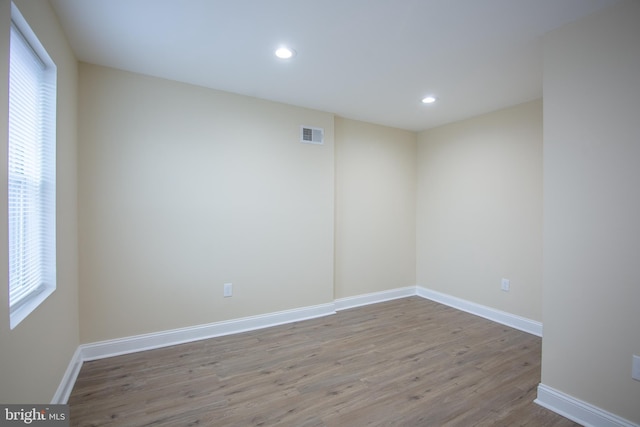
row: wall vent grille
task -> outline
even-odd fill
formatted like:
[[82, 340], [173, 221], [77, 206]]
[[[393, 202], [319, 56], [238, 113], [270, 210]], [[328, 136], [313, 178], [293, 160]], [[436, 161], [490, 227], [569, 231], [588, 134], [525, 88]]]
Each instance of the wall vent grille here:
[[317, 128], [306, 126], [301, 126], [301, 143], [316, 144], [320, 145], [324, 144], [324, 130], [321, 128]]

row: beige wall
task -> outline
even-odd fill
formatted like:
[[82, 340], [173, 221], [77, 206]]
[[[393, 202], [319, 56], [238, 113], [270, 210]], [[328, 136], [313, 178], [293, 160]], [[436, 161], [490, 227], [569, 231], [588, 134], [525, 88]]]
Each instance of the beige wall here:
[[544, 329], [542, 369], [542, 383], [640, 424], [640, 382], [631, 378], [632, 354], [640, 354], [640, 113], [640, 1], [623, 1], [612, 8], [551, 33], [545, 41], [544, 72], [544, 168], [545, 182], [544, 285], [543, 306]]
[[416, 133], [337, 117], [335, 123], [336, 147], [336, 198], [335, 299], [415, 285], [415, 199], [416, 177]]
[[[542, 276], [542, 102], [538, 100], [422, 132], [418, 136], [417, 246], [417, 282], [420, 286], [537, 321], [541, 320]], [[500, 291], [501, 277], [511, 280], [511, 292]]]
[[[80, 64], [79, 187], [81, 341], [86, 343], [327, 303], [333, 301], [334, 189], [334, 115], [86, 64]], [[313, 145], [300, 143], [300, 125], [325, 128], [325, 145]], [[233, 282], [235, 296], [223, 299], [224, 282]]]
[[[23, 0], [14, 0], [17, 6], [57, 66], [58, 83], [57, 106], [57, 290], [13, 330], [9, 330], [7, 267], [8, 263], [7, 242], [7, 157], [7, 119], [0, 120], [0, 153], [2, 169], [0, 187], [0, 246], [0, 275], [4, 291], [0, 292], [0, 403], [46, 403], [50, 402], [79, 343], [78, 317], [77, 240], [76, 128], [77, 72], [77, 63], [53, 12], [48, 3]], [[10, 25], [10, 0], [0, 0], [0, 81], [8, 82], [8, 56]], [[7, 85], [0, 86], [0, 117], [8, 117], [7, 105], [8, 99]]]

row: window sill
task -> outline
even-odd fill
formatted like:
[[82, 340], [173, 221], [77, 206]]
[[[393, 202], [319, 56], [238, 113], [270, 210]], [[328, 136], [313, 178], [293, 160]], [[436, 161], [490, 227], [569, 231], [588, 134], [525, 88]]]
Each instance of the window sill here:
[[17, 326], [43, 302], [57, 289], [53, 286], [49, 286], [31, 298], [25, 303], [16, 310], [10, 314], [10, 329], [13, 329]]

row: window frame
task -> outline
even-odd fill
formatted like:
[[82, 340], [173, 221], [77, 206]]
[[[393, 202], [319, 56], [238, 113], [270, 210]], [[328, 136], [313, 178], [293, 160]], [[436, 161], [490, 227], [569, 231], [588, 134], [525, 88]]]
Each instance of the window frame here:
[[[44, 225], [35, 226], [39, 230], [45, 230], [43, 234], [39, 232], [37, 247], [42, 247], [44, 262], [39, 263], [38, 273], [44, 277], [37, 286], [30, 287], [29, 292], [16, 301], [11, 302], [12, 286], [16, 286], [12, 278], [11, 261], [24, 253], [21, 249], [12, 248], [14, 241], [11, 236], [27, 222], [26, 214], [10, 215], [11, 203], [8, 204], [9, 259], [10, 266], [8, 286], [9, 300], [10, 328], [13, 329], [19, 324], [53, 293], [57, 288], [56, 255], [56, 111], [57, 89], [57, 67], [41, 43], [16, 6], [11, 3], [11, 14], [10, 59], [14, 43], [26, 44], [27, 50], [33, 53], [33, 58], [43, 66], [36, 90], [40, 93], [38, 107], [42, 111], [38, 116], [37, 124], [39, 127], [37, 149], [42, 150], [44, 154], [38, 154], [38, 162], [42, 161], [47, 163], [46, 171], [36, 177], [11, 173], [9, 163], [12, 155], [8, 153], [7, 174], [8, 191], [19, 181], [35, 183], [39, 189], [37, 193], [40, 197], [32, 199], [37, 208], [45, 210], [42, 216], [37, 216], [38, 222], [43, 221]], [[28, 234], [21, 230], [19, 243], [16, 247], [22, 248]], [[9, 131], [7, 152], [11, 152], [12, 142], [11, 133]], [[9, 104], [11, 104], [11, 73], [9, 79]], [[44, 193], [49, 197], [41, 197]], [[14, 31], [19, 33], [16, 38]], [[41, 187], [48, 187], [45, 191]], [[11, 106], [9, 116], [11, 118]]]

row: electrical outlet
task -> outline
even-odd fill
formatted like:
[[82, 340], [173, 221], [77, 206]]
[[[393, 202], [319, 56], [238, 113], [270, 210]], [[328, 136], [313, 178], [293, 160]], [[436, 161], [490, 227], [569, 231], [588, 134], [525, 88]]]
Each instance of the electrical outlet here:
[[640, 381], [640, 356], [636, 355], [633, 355], [632, 372], [632, 378], [636, 380]]
[[507, 292], [510, 290], [510, 280], [508, 279], [502, 278], [501, 283], [501, 290]]
[[223, 286], [223, 296], [226, 297], [231, 297], [233, 293], [232, 283], [225, 283]]

